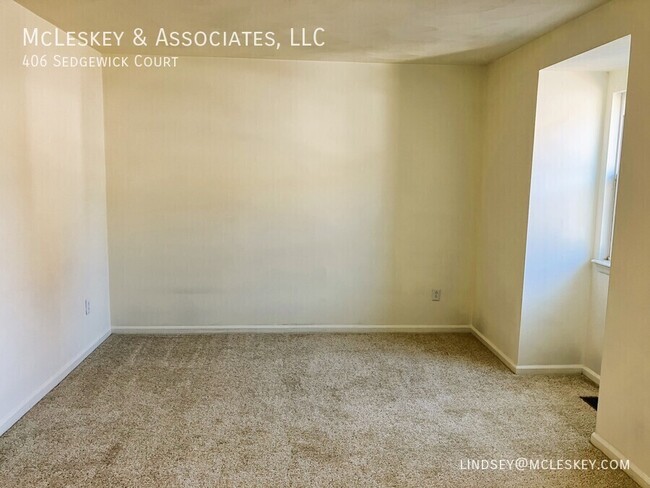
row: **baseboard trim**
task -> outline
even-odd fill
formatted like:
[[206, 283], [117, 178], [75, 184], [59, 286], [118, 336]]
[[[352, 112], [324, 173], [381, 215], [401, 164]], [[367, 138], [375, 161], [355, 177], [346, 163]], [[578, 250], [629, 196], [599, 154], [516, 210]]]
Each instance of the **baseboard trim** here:
[[373, 333], [381, 332], [391, 333], [471, 333], [471, 326], [467, 325], [272, 325], [219, 325], [197, 326], [137, 326], [131, 327], [115, 326], [111, 328], [113, 334], [167, 335], [196, 334], [239, 333]]
[[516, 374], [523, 375], [545, 375], [557, 374], [570, 375], [576, 375], [581, 374], [598, 386], [600, 385], [600, 376], [588, 367], [578, 364], [571, 364], [569, 365], [524, 365], [516, 367]]
[[470, 328], [473, 335], [499, 359], [514, 373], [518, 374], [517, 367], [514, 362], [493, 343], [472, 325]]
[[[591, 436], [590, 440], [592, 444], [609, 458], [615, 460], [627, 460], [628, 458], [601, 436], [594, 432]], [[650, 476], [642, 471], [640, 468], [630, 461], [629, 469], [623, 471], [643, 488], [650, 488]]]
[[492, 342], [473, 326], [470, 326], [471, 333], [481, 342], [514, 373], [519, 375], [550, 374], [582, 374], [596, 385], [600, 385], [600, 376], [588, 367], [579, 364], [565, 365], [517, 365]]
[[586, 366], [583, 366], [583, 369], [582, 374], [595, 384], [599, 386], [600, 384], [600, 375], [591, 369]]
[[516, 367], [517, 374], [524, 375], [547, 374], [582, 374], [584, 369], [583, 365], [575, 364], [571, 364], [567, 365], [522, 365]]
[[68, 375], [87, 357], [112, 334], [108, 331], [92, 343], [84, 350], [64, 366], [48, 380], [44, 383], [21, 405], [4, 419], [0, 420], [0, 436], [8, 430], [24, 415]]

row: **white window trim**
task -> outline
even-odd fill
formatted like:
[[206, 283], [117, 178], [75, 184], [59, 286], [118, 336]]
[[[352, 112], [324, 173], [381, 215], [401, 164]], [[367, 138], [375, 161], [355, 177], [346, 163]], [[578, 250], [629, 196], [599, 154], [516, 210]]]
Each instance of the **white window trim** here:
[[612, 92], [611, 110], [609, 123], [606, 129], [606, 142], [601, 183], [599, 210], [599, 220], [598, 231], [595, 244], [596, 257], [592, 261], [599, 271], [608, 273], [611, 265], [611, 256], [614, 230], [620, 166], [620, 159], [623, 139], [626, 99], [626, 90]]
[[609, 275], [610, 273], [611, 265], [611, 261], [609, 260], [592, 259], [591, 262], [594, 266], [594, 267], [598, 272]]

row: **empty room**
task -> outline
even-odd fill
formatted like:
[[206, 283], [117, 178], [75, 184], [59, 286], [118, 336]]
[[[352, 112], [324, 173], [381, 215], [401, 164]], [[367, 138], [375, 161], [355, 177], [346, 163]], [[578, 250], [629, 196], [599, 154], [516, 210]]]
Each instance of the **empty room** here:
[[650, 3], [646, 0], [292, 0], [93, 0], [0, 0], [0, 487], [529, 487], [650, 488]]

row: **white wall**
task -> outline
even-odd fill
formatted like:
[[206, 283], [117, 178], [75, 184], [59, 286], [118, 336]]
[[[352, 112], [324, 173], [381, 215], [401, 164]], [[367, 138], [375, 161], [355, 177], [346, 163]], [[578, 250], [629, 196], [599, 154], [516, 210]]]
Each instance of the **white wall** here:
[[[582, 364], [597, 374], [601, 372], [602, 357], [609, 283], [609, 270], [605, 270], [601, 266], [593, 265], [591, 272], [591, 284], [589, 321], [585, 336]], [[608, 147], [610, 143], [609, 139], [613, 94], [627, 89], [627, 69], [611, 71], [608, 77], [608, 88], [606, 97], [605, 122], [604, 129], [599, 180], [600, 189], [598, 199], [596, 226], [596, 239], [594, 243], [594, 249], [598, 251], [601, 245], [600, 238], [601, 230], [605, 184]], [[593, 258], [601, 258], [600, 253], [594, 252]]]
[[604, 346], [604, 335], [609, 283], [609, 273], [600, 266], [594, 265], [591, 270], [591, 282], [590, 301], [589, 320], [585, 335], [582, 361], [581, 363], [595, 373], [600, 375], [602, 363], [602, 354]]
[[599, 408], [596, 433], [599, 437], [633, 462], [640, 472], [650, 473], [650, 336], [650, 219], [646, 218], [650, 211], [650, 165], [647, 160], [650, 149], [647, 129], [650, 125], [650, 63], [650, 30], [646, 27], [650, 14], [650, 3], [646, 0], [614, 0], [534, 41], [488, 66], [487, 95], [486, 153], [482, 168], [477, 263], [477, 292], [475, 324], [484, 335], [516, 362], [521, 310], [528, 210], [538, 73], [541, 69], [616, 39], [632, 34], [632, 50], [630, 64], [627, 112], [613, 257], [605, 332]]
[[[59, 373], [109, 331], [108, 283], [101, 73], [97, 70], [62, 70], [41, 68], [27, 69], [21, 66], [24, 50], [22, 43], [22, 26], [52, 27], [12, 1], [0, 0], [0, 170], [0, 337], [0, 434], [57, 381]], [[84, 316], [84, 298], [91, 301], [91, 315]], [[72, 51], [86, 54], [91, 51]]]
[[593, 71], [560, 71], [548, 69], [540, 72], [539, 76], [525, 264], [519, 357], [519, 365], [574, 365], [582, 362], [585, 332], [589, 321], [591, 282], [591, 262], [594, 242], [603, 121], [609, 76], [607, 72]]
[[[474, 193], [481, 143], [484, 68], [193, 58], [181, 58], [177, 70], [104, 70], [112, 314], [115, 327], [236, 324], [469, 324], [472, 313], [474, 254]], [[443, 289], [442, 302], [431, 302], [431, 288]]]

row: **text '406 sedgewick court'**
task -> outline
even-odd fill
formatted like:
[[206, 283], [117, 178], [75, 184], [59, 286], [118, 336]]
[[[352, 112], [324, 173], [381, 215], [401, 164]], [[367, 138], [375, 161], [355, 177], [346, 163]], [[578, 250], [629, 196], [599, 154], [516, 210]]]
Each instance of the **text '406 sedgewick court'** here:
[[78, 56], [52, 55], [54, 56], [33, 54], [23, 56], [22, 66], [30, 68], [44, 68], [48, 67], [61, 68], [127, 68], [131, 67], [140, 68], [175, 68], [178, 64], [178, 56], [147, 55], [105, 56]]

